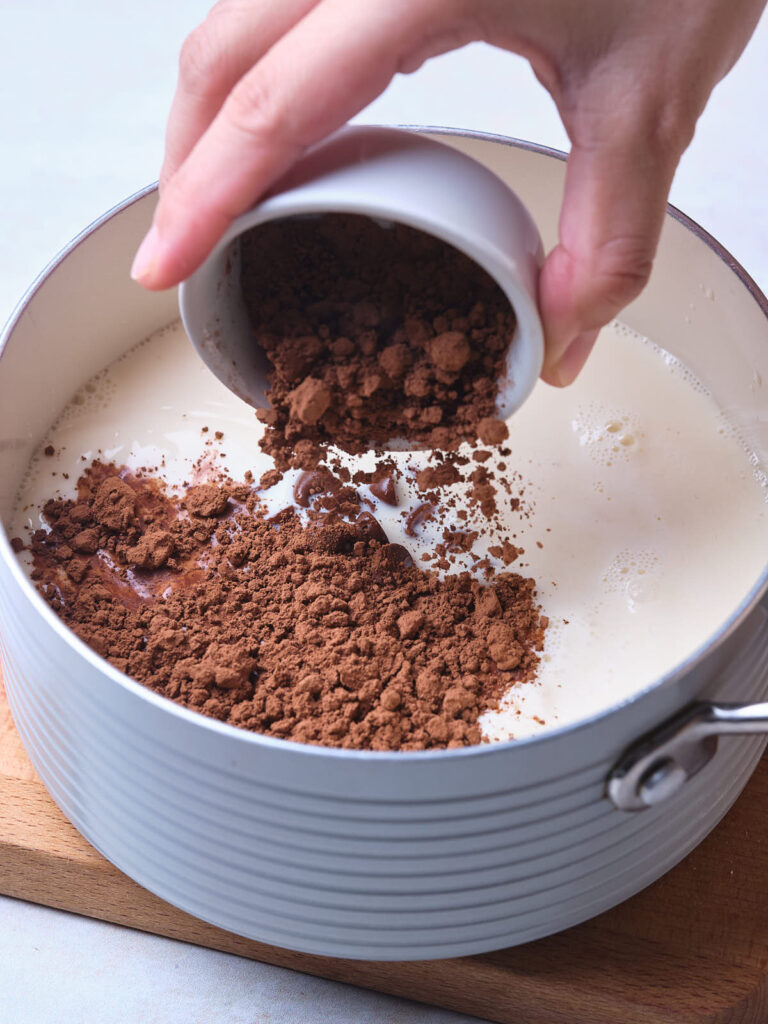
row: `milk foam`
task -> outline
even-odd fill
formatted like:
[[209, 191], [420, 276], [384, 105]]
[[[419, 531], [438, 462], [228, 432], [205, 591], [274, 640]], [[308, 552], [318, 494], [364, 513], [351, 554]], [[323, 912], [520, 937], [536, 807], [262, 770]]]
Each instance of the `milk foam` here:
[[[682, 662], [718, 629], [751, 588], [768, 556], [768, 511], [764, 472], [756, 459], [746, 451], [706, 390], [679, 361], [620, 324], [604, 329], [584, 372], [574, 386], [561, 391], [541, 384], [509, 424], [512, 455], [504, 460], [513, 495], [523, 494], [521, 507], [514, 512], [501, 494], [505, 532], [492, 534], [476, 510], [460, 526], [483, 531], [473, 550], [481, 557], [505, 535], [525, 552], [511, 568], [536, 578], [543, 611], [551, 619], [538, 680], [512, 688], [500, 711], [486, 713], [480, 723], [488, 739], [519, 738], [586, 718], [631, 696]], [[252, 410], [212, 377], [176, 323], [152, 336], [84, 385], [54, 425], [30, 465], [17, 508], [16, 533], [45, 526], [39, 511], [49, 496], [72, 497], [82, 468], [95, 458], [159, 473], [173, 489], [199, 478], [198, 460], [241, 481], [248, 469], [258, 478], [272, 463], [257, 448], [262, 429]], [[365, 492], [390, 539], [408, 547], [417, 562], [439, 537], [443, 528], [427, 522], [417, 539], [404, 534], [404, 514], [421, 500], [407, 475], [427, 463], [426, 453], [395, 453], [402, 471], [399, 508], [392, 508]], [[293, 477], [289, 474], [266, 498], [273, 511], [291, 504]], [[373, 468], [368, 456], [354, 468]], [[42, 450], [49, 443], [56, 451], [50, 458]]]

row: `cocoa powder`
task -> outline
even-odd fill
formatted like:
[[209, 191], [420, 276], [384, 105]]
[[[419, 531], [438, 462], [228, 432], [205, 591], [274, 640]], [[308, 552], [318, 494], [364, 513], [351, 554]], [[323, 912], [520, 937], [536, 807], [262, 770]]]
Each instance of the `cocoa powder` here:
[[[467, 573], [442, 577], [414, 565], [406, 548], [389, 542], [379, 523], [361, 504], [356, 489], [324, 468], [304, 485], [306, 526], [293, 508], [266, 519], [254, 486], [224, 482], [191, 486], [181, 498], [169, 494], [158, 479], [95, 462], [78, 481], [77, 500], [51, 500], [43, 510], [51, 531], [38, 530], [32, 535], [33, 577], [44, 598], [77, 635], [117, 668], [175, 702], [234, 725], [286, 739], [333, 746], [379, 750], [457, 747], [480, 742], [479, 715], [495, 706], [511, 685], [535, 675], [546, 625], [536, 601], [533, 581], [509, 572], [499, 573], [487, 587]], [[505, 563], [517, 556], [512, 545], [502, 551]], [[383, 493], [394, 498], [394, 481], [382, 484]]]
[[267, 428], [261, 446], [274, 457], [278, 468], [307, 465], [307, 451], [296, 443], [333, 444], [355, 454], [400, 438], [429, 448], [450, 449], [480, 436], [491, 445], [506, 437], [505, 425], [494, 417], [498, 383], [516, 320], [508, 300], [490, 276], [469, 258], [438, 239], [401, 224], [383, 227], [367, 217], [332, 214], [317, 218], [293, 218], [260, 226], [242, 237], [242, 288], [257, 342], [269, 357], [269, 410], [261, 414]]
[[[547, 622], [536, 603], [534, 582], [505, 569], [524, 553], [505, 536], [498, 501], [514, 512], [521, 505], [510, 476], [497, 481], [483, 449], [464, 455], [455, 450], [466, 439], [497, 447], [507, 438], [507, 426], [495, 417], [497, 389], [515, 319], [496, 283], [466, 257], [434, 238], [402, 226], [383, 227], [364, 217], [337, 215], [265, 225], [243, 240], [242, 285], [257, 340], [270, 358], [270, 401], [262, 446], [276, 461], [257, 483], [225, 480], [206, 467], [180, 497], [169, 493], [158, 476], [94, 462], [79, 478], [76, 501], [51, 500], [43, 511], [51, 530], [32, 534], [33, 577], [47, 602], [81, 638], [116, 667], [172, 701], [237, 726], [296, 741], [373, 750], [455, 747], [481, 742], [479, 719], [514, 683], [534, 678]], [[375, 471], [351, 473], [327, 448], [331, 443], [354, 454], [399, 437], [434, 449], [427, 466], [411, 476], [421, 500], [401, 512], [406, 533], [417, 538], [435, 519], [443, 540], [419, 556], [431, 569], [416, 566], [406, 548], [389, 540], [364, 493], [396, 508], [403, 488], [394, 461], [379, 452]], [[488, 519], [489, 553], [505, 570], [472, 552], [479, 533], [461, 524], [468, 517], [451, 489], [462, 481], [470, 503]], [[277, 483], [289, 465], [302, 470], [294, 484], [292, 506], [269, 519], [258, 495]], [[454, 568], [457, 555], [470, 556], [474, 573], [437, 574]]]

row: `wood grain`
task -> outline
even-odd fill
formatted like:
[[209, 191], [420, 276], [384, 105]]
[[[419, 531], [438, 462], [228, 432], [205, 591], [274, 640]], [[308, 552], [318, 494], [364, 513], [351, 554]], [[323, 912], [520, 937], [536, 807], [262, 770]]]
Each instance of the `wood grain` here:
[[238, 937], [197, 920], [142, 889], [100, 856], [63, 817], [34, 773], [12, 724], [0, 677], [0, 893], [282, 966], [446, 1007], [503, 1024], [765, 1024], [768, 1017], [768, 845], [763, 819], [768, 800], [768, 760], [763, 760], [741, 799], [716, 831], [676, 869], [632, 900], [592, 921], [554, 937], [498, 953], [436, 962], [390, 963], [339, 960], [299, 954]]

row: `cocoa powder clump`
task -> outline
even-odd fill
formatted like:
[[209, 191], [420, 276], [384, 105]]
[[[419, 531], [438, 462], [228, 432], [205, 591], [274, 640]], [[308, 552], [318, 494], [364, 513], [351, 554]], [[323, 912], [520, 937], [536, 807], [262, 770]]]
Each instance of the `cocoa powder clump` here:
[[226, 510], [228, 502], [228, 496], [225, 489], [214, 484], [207, 483], [194, 486], [187, 489], [184, 501], [185, 506], [191, 515], [201, 517], [212, 517], [221, 515]]
[[479, 421], [477, 425], [477, 435], [480, 441], [484, 444], [495, 446], [501, 445], [509, 436], [507, 425], [503, 420], [493, 417], [486, 417]]
[[482, 423], [484, 439], [499, 435], [495, 411], [498, 383], [516, 320], [507, 298], [486, 272], [466, 256], [440, 240], [404, 225], [383, 227], [367, 217], [333, 214], [311, 219], [292, 218], [260, 226], [242, 237], [242, 292], [253, 325], [255, 340], [267, 354], [270, 408], [261, 414], [266, 428], [261, 447], [274, 457], [279, 470], [303, 464], [297, 443], [334, 444], [354, 454], [402, 437], [430, 448], [455, 449], [461, 441], [476, 441]]
[[[375, 750], [457, 747], [481, 742], [479, 715], [494, 706], [513, 683], [534, 678], [546, 624], [536, 601], [533, 581], [513, 573], [499, 573], [487, 587], [465, 572], [443, 578], [414, 565], [405, 547], [390, 543], [377, 520], [354, 500], [354, 489], [326, 471], [314, 483], [306, 527], [292, 508], [269, 520], [258, 507], [257, 492], [243, 485], [211, 483], [188, 488], [182, 499], [168, 494], [159, 480], [96, 462], [80, 477], [76, 501], [50, 500], [43, 511], [51, 530], [32, 534], [33, 576], [43, 597], [78, 636], [119, 669], [170, 700], [236, 726], [300, 742]], [[375, 311], [365, 308], [358, 313], [368, 327], [375, 319]]]
[[93, 499], [92, 509], [93, 517], [96, 523], [114, 531], [119, 531], [129, 526], [134, 522], [136, 501], [134, 491], [117, 476], [107, 478], [99, 487]]

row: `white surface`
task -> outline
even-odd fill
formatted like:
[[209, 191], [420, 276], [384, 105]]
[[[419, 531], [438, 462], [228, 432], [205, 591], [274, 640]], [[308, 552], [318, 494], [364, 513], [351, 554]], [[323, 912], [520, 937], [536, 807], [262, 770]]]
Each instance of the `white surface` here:
[[0, 1020], [5, 1024], [207, 1024], [381, 1024], [461, 1024], [475, 1019], [251, 961], [18, 901], [5, 899], [0, 902]]
[[[164, 124], [175, 76], [176, 53], [183, 36], [208, 7], [199, 0], [161, 4], [148, 0], [133, 0], [132, 4], [6, 0], [0, 7], [0, 38], [4, 41], [0, 91], [0, 137], [4, 142], [0, 171], [0, 216], [4, 242], [0, 263], [0, 319], [4, 317], [41, 267], [69, 238], [108, 207], [158, 175]], [[49, 910], [0, 897], [0, 987], [3, 1024], [43, 1024], [145, 1021], [149, 1024], [237, 1023], [312, 1024], [316, 1021], [460, 1023], [465, 1018]], [[765, 185], [768, 162], [768, 135], [764, 132], [765, 68], [768, 64], [768, 19], [764, 18], [740, 64], [715, 93], [677, 175], [671, 200], [718, 237], [768, 291], [768, 196]], [[435, 61], [413, 76], [399, 80], [358, 120], [452, 125], [514, 135], [566, 149], [567, 141], [551, 102], [522, 61], [480, 45]]]

